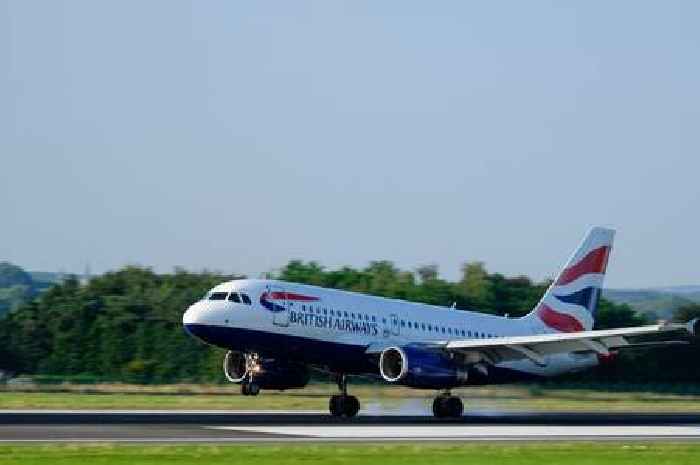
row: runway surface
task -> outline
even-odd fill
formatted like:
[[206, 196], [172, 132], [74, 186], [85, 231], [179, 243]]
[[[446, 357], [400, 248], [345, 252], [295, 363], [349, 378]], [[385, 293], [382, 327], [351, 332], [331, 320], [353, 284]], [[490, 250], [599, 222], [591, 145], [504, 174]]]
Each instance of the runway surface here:
[[425, 416], [387, 415], [361, 415], [351, 420], [333, 418], [323, 412], [245, 411], [21, 411], [0, 410], [0, 443], [55, 442], [135, 442], [178, 443], [352, 441], [533, 441], [556, 440], [675, 440], [700, 441], [700, 414], [597, 413], [509, 413], [475, 412], [456, 420], [438, 420]]

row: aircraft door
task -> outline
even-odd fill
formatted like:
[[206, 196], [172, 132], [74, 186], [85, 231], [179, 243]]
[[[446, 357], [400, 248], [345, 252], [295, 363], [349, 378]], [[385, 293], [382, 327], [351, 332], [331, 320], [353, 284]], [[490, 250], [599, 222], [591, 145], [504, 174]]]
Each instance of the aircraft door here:
[[277, 286], [271, 287], [271, 296], [274, 310], [273, 313], [273, 323], [278, 326], [287, 327], [289, 324], [289, 302], [286, 297], [286, 293], [283, 288]]

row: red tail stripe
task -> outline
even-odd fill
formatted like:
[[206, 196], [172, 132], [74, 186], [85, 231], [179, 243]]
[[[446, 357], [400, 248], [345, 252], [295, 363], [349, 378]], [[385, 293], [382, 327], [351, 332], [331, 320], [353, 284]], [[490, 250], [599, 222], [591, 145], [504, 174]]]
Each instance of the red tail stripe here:
[[604, 273], [606, 268], [610, 249], [610, 246], [603, 246], [589, 252], [585, 257], [576, 264], [564, 270], [556, 283], [558, 285], [565, 285], [588, 273]]
[[572, 316], [554, 311], [549, 306], [542, 304], [538, 309], [537, 313], [541, 320], [549, 327], [562, 332], [579, 332], [584, 330], [583, 326], [577, 319]]

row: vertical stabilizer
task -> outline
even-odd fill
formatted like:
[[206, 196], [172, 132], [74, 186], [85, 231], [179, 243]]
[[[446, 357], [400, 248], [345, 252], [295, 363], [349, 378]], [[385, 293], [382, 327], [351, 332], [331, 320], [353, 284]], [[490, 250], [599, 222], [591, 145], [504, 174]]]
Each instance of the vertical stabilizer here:
[[596, 310], [603, 284], [605, 273], [615, 234], [615, 230], [599, 227], [593, 227], [586, 236], [533, 311], [526, 317], [534, 322], [538, 332], [573, 332], [589, 330], [593, 328]]

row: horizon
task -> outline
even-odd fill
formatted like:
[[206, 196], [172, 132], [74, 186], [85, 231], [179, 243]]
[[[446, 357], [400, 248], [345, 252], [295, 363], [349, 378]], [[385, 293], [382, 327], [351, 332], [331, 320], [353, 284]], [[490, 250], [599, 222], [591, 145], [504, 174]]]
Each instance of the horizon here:
[[[74, 276], [80, 279], [87, 277], [94, 277], [116, 272], [132, 267], [153, 271], [157, 274], [173, 274], [179, 270], [189, 273], [197, 274], [206, 273], [231, 276], [241, 276], [236, 279], [268, 279], [263, 276], [268, 273], [275, 273], [284, 267], [279, 267], [269, 271], [261, 272], [256, 275], [235, 271], [229, 272], [213, 269], [188, 269], [176, 265], [169, 270], [159, 270], [147, 265], [135, 263], [125, 264], [117, 268], [105, 270], [99, 273], [89, 272], [75, 272], [27, 269], [20, 264], [0, 259], [0, 263], [7, 263], [18, 266], [28, 273], [43, 273], [60, 274], [68, 276]], [[700, 284], [685, 283], [687, 284], [669, 285], [659, 284], [641, 288], [635, 287], [612, 287], [604, 284], [603, 289], [612, 290], [639, 291], [655, 291], [662, 292], [666, 289], [671, 289], [678, 291], [684, 288], [699, 288]], [[535, 280], [530, 276], [523, 274], [507, 275], [491, 269], [484, 263], [485, 270], [490, 274], [500, 274], [508, 278], [526, 278], [536, 285], [543, 284], [554, 279], [554, 275], [540, 280]], [[333, 268], [325, 266], [321, 263], [315, 262], [325, 271], [337, 271], [349, 265], [343, 265]], [[396, 268], [401, 272], [411, 272], [416, 278], [419, 266], [411, 268]], [[438, 268], [438, 279], [450, 282], [456, 282], [460, 279], [450, 279], [444, 276]], [[363, 266], [350, 268], [361, 270], [369, 266], [371, 261]], [[303, 264], [316, 261], [310, 261], [302, 260]]]

